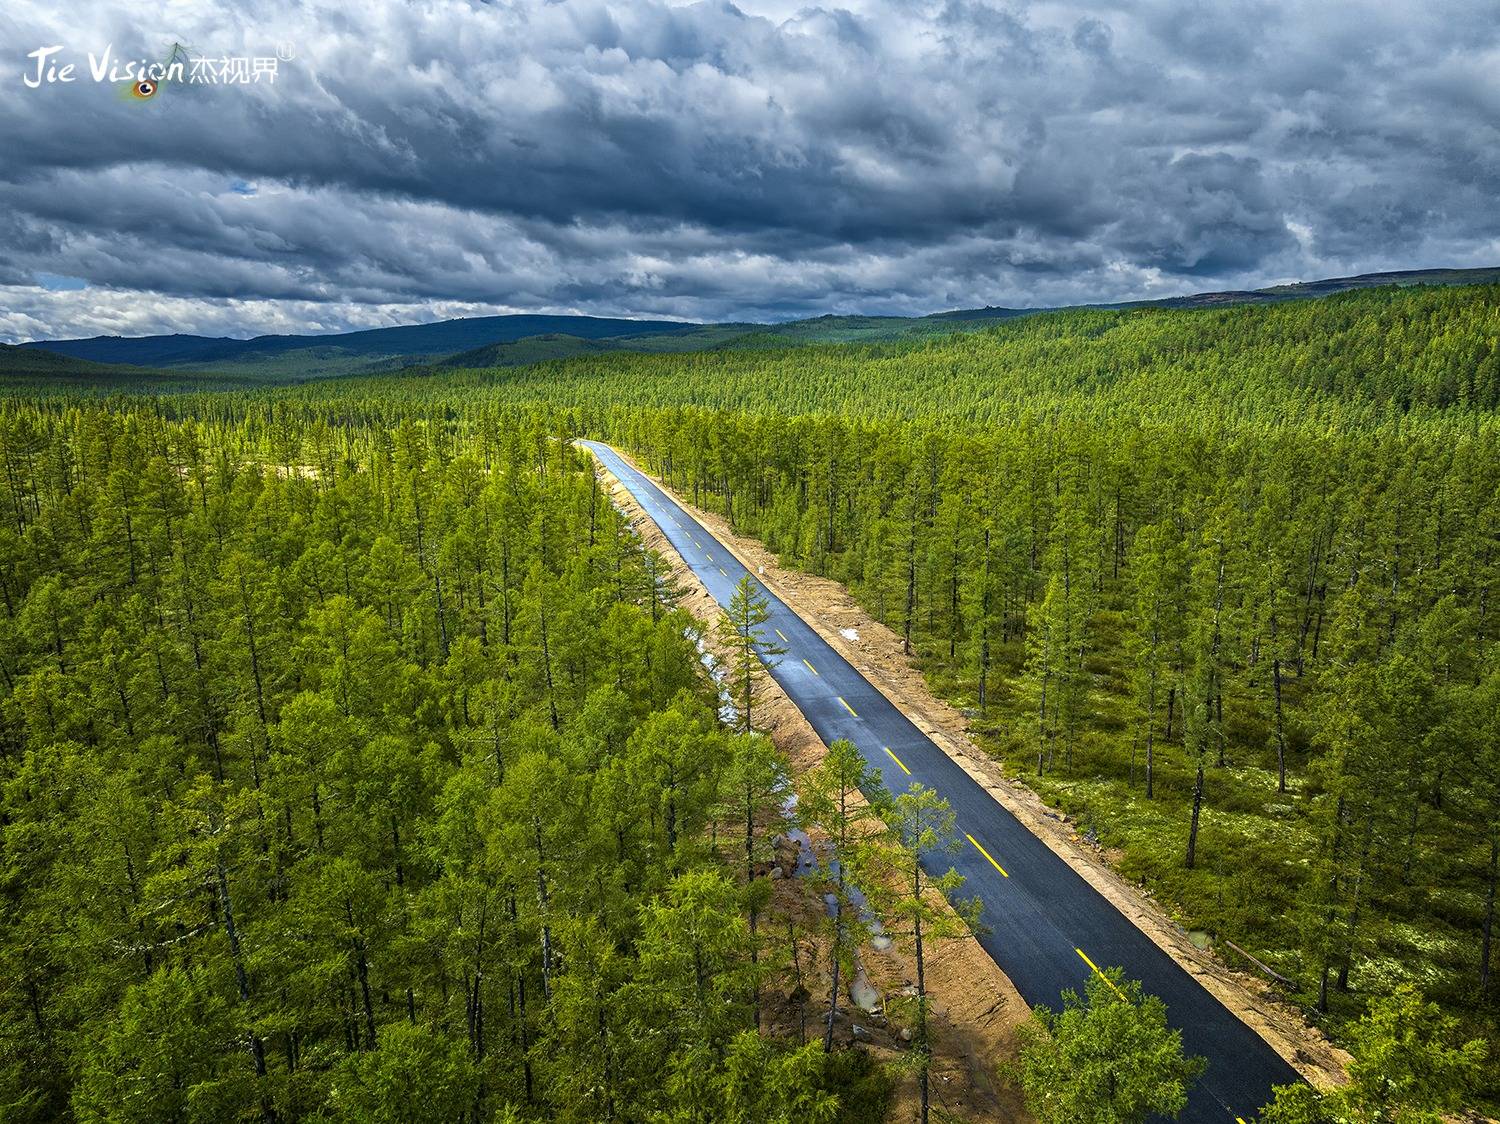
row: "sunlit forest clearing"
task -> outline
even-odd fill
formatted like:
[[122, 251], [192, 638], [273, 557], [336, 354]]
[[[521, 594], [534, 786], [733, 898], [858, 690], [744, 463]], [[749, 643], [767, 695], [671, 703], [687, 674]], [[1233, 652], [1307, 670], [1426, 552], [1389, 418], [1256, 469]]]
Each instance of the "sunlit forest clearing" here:
[[910, 341], [660, 354], [608, 353], [508, 369], [435, 371], [224, 392], [132, 381], [54, 390], [41, 374], [14, 381], [0, 407], [0, 780], [4, 787], [0, 1103], [17, 1119], [374, 1118], [391, 1087], [416, 1088], [437, 1119], [871, 1119], [881, 1114], [887, 1081], [860, 1052], [756, 1034], [760, 1002], [793, 991], [785, 930], [760, 922], [765, 872], [786, 770], [765, 738], [724, 726], [686, 616], [569, 439], [591, 435], [627, 450], [682, 495], [806, 570], [838, 580], [905, 641], [936, 692], [964, 709], [980, 742], [1080, 824], [1231, 964], [1230, 941], [1273, 969], [1308, 1016], [1345, 1042], [1370, 1001], [1411, 984], [1492, 1051], [1470, 1104], [1500, 1099], [1500, 992], [1493, 939], [1500, 858], [1500, 670], [1494, 648], [1500, 512], [1500, 287], [1375, 290], [1265, 308], [1062, 312]]

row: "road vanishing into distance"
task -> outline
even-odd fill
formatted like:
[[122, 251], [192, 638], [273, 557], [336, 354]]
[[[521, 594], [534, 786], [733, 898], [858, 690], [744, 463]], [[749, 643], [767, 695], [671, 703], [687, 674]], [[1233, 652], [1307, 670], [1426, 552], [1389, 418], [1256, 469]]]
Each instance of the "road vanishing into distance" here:
[[[1180, 1120], [1221, 1124], [1254, 1119], [1259, 1108], [1270, 1100], [1272, 1086], [1301, 1080], [1289, 1064], [1002, 806], [757, 578], [771, 614], [769, 625], [786, 651], [770, 672], [826, 744], [843, 737], [854, 743], [870, 766], [879, 768], [889, 789], [915, 781], [938, 791], [953, 808], [964, 847], [950, 862], [967, 879], [961, 895], [981, 897], [984, 934], [976, 938], [1029, 1004], [1060, 1008], [1063, 989], [1082, 990], [1091, 972], [1115, 965], [1165, 1002], [1170, 1023], [1181, 1031], [1186, 1052], [1208, 1058], [1208, 1068], [1193, 1090]], [[724, 546], [663, 491], [606, 444], [581, 441], [653, 517], [674, 548], [721, 606], [728, 606], [735, 586], [747, 572]]]

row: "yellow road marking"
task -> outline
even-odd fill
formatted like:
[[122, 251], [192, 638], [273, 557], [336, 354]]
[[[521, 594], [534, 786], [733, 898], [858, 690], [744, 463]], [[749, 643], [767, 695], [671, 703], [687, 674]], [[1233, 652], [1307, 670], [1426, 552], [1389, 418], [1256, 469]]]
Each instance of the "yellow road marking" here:
[[838, 700], [851, 715], [857, 717], [857, 713], [843, 697], [839, 695]]
[[888, 747], [883, 747], [885, 751], [891, 758], [903, 771], [906, 775], [910, 776], [911, 772], [894, 752]]
[[1092, 971], [1099, 975], [1121, 1000], [1126, 1000], [1126, 997], [1119, 989], [1094, 963], [1081, 948], [1075, 948], [1075, 951], [1084, 961]]
[[811, 672], [815, 675], [819, 674], [810, 662], [804, 658], [802, 661], [807, 668]]
[[712, 555], [705, 550], [705, 555], [708, 561], [712, 562], [713, 560]]
[[726, 572], [722, 567], [718, 567], [718, 570], [722, 576], [728, 576]]
[[984, 858], [988, 860], [992, 866], [1004, 876], [1008, 878], [1008, 873], [972, 835], [966, 832], [965, 837], [971, 842]]
[[789, 643], [787, 637], [778, 629], [773, 629], [781, 640], [785, 643]]

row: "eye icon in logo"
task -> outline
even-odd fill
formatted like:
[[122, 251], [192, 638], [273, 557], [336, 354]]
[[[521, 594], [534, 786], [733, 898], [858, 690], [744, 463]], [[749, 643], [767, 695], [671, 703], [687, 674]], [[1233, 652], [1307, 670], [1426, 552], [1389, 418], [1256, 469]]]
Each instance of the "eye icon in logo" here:
[[134, 97], [143, 100], [149, 99], [157, 93], [158, 86], [155, 81], [148, 79], [141, 79], [135, 83], [131, 91]]

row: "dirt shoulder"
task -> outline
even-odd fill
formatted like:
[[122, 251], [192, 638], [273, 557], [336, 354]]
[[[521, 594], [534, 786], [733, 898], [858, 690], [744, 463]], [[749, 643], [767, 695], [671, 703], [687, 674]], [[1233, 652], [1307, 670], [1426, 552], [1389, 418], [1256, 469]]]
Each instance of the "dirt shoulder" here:
[[[1349, 1056], [1307, 1023], [1297, 1008], [1286, 1002], [1262, 979], [1226, 966], [1208, 951], [1198, 949], [1148, 892], [1111, 868], [1103, 851], [1082, 839], [1066, 816], [1046, 805], [1036, 793], [1018, 779], [1006, 776], [1000, 763], [969, 739], [967, 720], [954, 708], [932, 695], [923, 677], [904, 653], [901, 637], [866, 613], [839, 583], [785, 567], [759, 541], [735, 534], [721, 516], [697, 509], [661, 482], [655, 481], [797, 613], [991, 795], [1262, 1038], [1309, 1081], [1321, 1086], [1343, 1084]], [[670, 546], [659, 532], [655, 549], [676, 558]], [[648, 516], [639, 522], [655, 530]], [[971, 941], [985, 961], [993, 962]]]
[[[1015, 988], [974, 938], [968, 937], [927, 945], [924, 972], [931, 998], [932, 1059], [929, 1084], [933, 1107], [974, 1122], [1029, 1122], [1018, 1095], [995, 1077], [996, 1062], [1014, 1056], [1016, 1028], [1028, 1018], [1029, 1009]], [[810, 936], [822, 899], [801, 879], [783, 878], [776, 883], [772, 911], [796, 923], [803, 984], [812, 995], [805, 1008], [806, 1031], [810, 1038], [820, 1033], [830, 986], [826, 950]], [[818, 765], [827, 748], [786, 693], [767, 675], [756, 702], [755, 725], [771, 737], [798, 775]], [[646, 546], [673, 564], [673, 578], [684, 592], [679, 604], [707, 625], [718, 619], [719, 607], [651, 518], [608, 470], [596, 462], [596, 470]], [[854, 1025], [860, 1025], [865, 1048], [882, 1061], [898, 1062], [905, 1051], [899, 1027], [883, 1013], [859, 1012], [849, 999], [846, 984], [834, 1033], [841, 1043], [854, 1041]], [[882, 951], [866, 949], [861, 952], [869, 981], [883, 998], [896, 995], [915, 978], [915, 960], [898, 946]], [[775, 1036], [796, 1038], [803, 1015], [784, 994], [767, 1000], [767, 1029]], [[920, 1118], [915, 1078], [907, 1075], [899, 1080], [887, 1119], [894, 1124]], [[716, 646], [711, 635], [705, 640], [711, 651]]]

